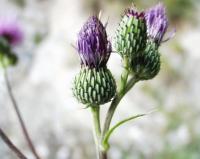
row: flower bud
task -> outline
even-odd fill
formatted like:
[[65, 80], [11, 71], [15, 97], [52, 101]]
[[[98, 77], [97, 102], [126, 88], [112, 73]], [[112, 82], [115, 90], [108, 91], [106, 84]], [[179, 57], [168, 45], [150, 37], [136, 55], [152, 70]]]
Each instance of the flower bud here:
[[8, 42], [8, 41], [1, 37], [0, 38], [0, 67], [5, 67], [11, 65], [15, 65], [17, 62], [17, 57], [11, 50], [11, 48]]
[[104, 104], [108, 102], [112, 99], [116, 92], [116, 84], [114, 79], [110, 71], [105, 67], [104, 67], [97, 69], [93, 68], [93, 69], [85, 67], [83, 68], [82, 68], [79, 74], [75, 77], [74, 84], [73, 93], [76, 98], [82, 103], [90, 106], [91, 104], [92, 106]]
[[0, 37], [3, 38], [8, 41], [9, 45], [15, 45], [20, 43], [21, 42], [23, 38], [23, 34], [20, 26], [17, 22], [17, 20], [13, 17], [8, 17], [4, 16], [6, 17], [0, 17]]
[[132, 61], [132, 67], [131, 67], [135, 75], [141, 80], [146, 80], [154, 78], [158, 73], [160, 69], [160, 55], [158, 51], [160, 45], [163, 40], [163, 37], [167, 30], [168, 26], [168, 20], [166, 15], [164, 6], [160, 3], [159, 4], [151, 8], [145, 12], [145, 17], [147, 28], [147, 41], [145, 50], [136, 56]]
[[93, 16], [89, 18], [82, 28], [78, 35], [78, 39], [77, 44], [78, 52], [81, 60], [81, 64], [90, 68], [95, 68], [104, 67], [106, 64], [109, 58], [111, 51], [111, 45], [109, 41], [107, 39], [107, 35], [106, 30], [102, 23], [101, 22], [96, 16]]
[[15, 65], [17, 62], [17, 57], [12, 51], [12, 47], [17, 44], [18, 44], [22, 41], [22, 37], [23, 37], [21, 29], [17, 22], [15, 18], [11, 17], [0, 17], [0, 66], [5, 67], [11, 65]]
[[158, 73], [160, 69], [160, 54], [159, 54], [157, 45], [154, 42], [148, 41], [147, 44], [145, 51], [138, 54], [137, 55], [132, 62], [132, 69], [136, 77], [141, 80], [148, 80], [154, 78]]
[[78, 35], [78, 39], [77, 44], [78, 51], [81, 61], [81, 65], [82, 65], [80, 73], [76, 77], [74, 81], [74, 85], [73, 92], [74, 95], [80, 102], [89, 106], [95, 106], [99, 105], [104, 104], [110, 101], [116, 93], [116, 84], [111, 72], [107, 69], [106, 65], [111, 53], [111, 43], [107, 39], [107, 34], [104, 26], [96, 16], [91, 16], [88, 20], [84, 25]]
[[128, 9], [122, 19], [116, 32], [115, 41], [115, 48], [118, 53], [121, 54], [122, 57], [128, 57], [130, 61], [139, 53], [143, 51], [145, 49], [147, 36], [146, 33], [146, 26], [145, 21], [144, 12], [138, 12], [132, 9]]

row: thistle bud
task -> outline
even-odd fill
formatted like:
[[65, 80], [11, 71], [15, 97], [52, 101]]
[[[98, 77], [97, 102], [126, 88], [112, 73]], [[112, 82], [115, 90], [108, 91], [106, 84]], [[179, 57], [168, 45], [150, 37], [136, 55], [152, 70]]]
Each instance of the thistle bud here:
[[107, 39], [107, 34], [105, 28], [101, 22], [96, 16], [93, 16], [88, 19], [88, 20], [84, 25], [78, 35], [78, 39], [77, 44], [78, 52], [81, 60], [81, 64], [90, 68], [95, 68], [104, 67], [106, 64], [109, 58], [111, 51], [111, 45], [109, 41]]
[[148, 80], [154, 78], [158, 73], [160, 69], [160, 55], [158, 51], [158, 48], [156, 44], [150, 41], [148, 41], [147, 44], [147, 46], [145, 50], [136, 56], [132, 62], [132, 69], [136, 77], [141, 80]]
[[146, 80], [154, 78], [158, 73], [160, 69], [160, 55], [158, 50], [160, 45], [163, 41], [163, 37], [165, 34], [167, 30], [168, 26], [168, 20], [166, 15], [164, 6], [160, 3], [159, 4], [151, 8], [145, 12], [145, 17], [147, 28], [147, 39], [146, 46], [145, 50], [136, 56], [132, 61], [132, 67], [131, 67], [135, 75], [141, 80]]
[[17, 62], [17, 56], [12, 52], [11, 47], [8, 42], [8, 41], [1, 37], [0, 38], [0, 67], [6, 67], [10, 65], [15, 65]]
[[115, 94], [116, 92], [116, 86], [115, 81], [110, 71], [105, 67], [99, 68], [98, 70], [94, 68], [92, 69], [85, 67], [87, 68], [82, 68], [79, 74], [75, 77], [73, 93], [74, 95], [78, 100], [80, 102], [87, 105], [94, 105], [92, 106], [104, 104], [110, 101]]
[[89, 106], [95, 106], [107, 103], [112, 99], [116, 92], [116, 84], [111, 72], [107, 69], [106, 65], [111, 53], [111, 43], [107, 40], [107, 36], [105, 28], [98, 18], [95, 16], [91, 16], [88, 20], [83, 27], [79, 33], [78, 38], [77, 45], [78, 51], [81, 61], [81, 70], [79, 74], [75, 77], [74, 83], [73, 94], [80, 102]]
[[163, 37], [167, 30], [168, 26], [168, 20], [166, 15], [165, 8], [162, 3], [159, 3], [159, 4], [151, 8], [145, 13], [145, 17], [147, 26], [147, 30], [148, 38], [152, 40], [159, 46], [162, 41]]
[[122, 19], [116, 32], [115, 43], [115, 48], [117, 52], [121, 54], [122, 57], [127, 57], [131, 60], [140, 52], [141, 52], [145, 49], [147, 36], [146, 33], [146, 28], [144, 12], [140, 12], [136, 11], [133, 9], [129, 9], [125, 11], [125, 14]]
[[[158, 50], [163, 38], [164, 34], [165, 34], [168, 27], [168, 21], [165, 13], [165, 9], [163, 5], [160, 2], [159, 4], [145, 12], [144, 16], [145, 18], [145, 24], [147, 28], [147, 32], [143, 31], [146, 35], [147, 37], [145, 42], [145, 49], [143, 50], [138, 51], [131, 59], [131, 64], [130, 66], [131, 70], [138, 79], [143, 80], [148, 80], [154, 78], [158, 73], [160, 69], [160, 55]], [[126, 44], [129, 44], [127, 40], [125, 47], [126, 52], [130, 47]], [[134, 14], [137, 18], [139, 16], [134, 11], [133, 16]], [[137, 36], [133, 38], [133, 39], [137, 39]]]
[[15, 18], [9, 17], [11, 18], [4, 17], [0, 17], [0, 61], [1, 66], [5, 67], [11, 65], [15, 65], [17, 61], [17, 57], [12, 51], [12, 46], [19, 44], [22, 40], [22, 36], [23, 37], [21, 29]]
[[11, 17], [0, 17], [0, 37], [6, 39], [8, 41], [9, 45], [15, 45], [19, 44], [22, 40], [23, 39], [23, 35], [20, 27], [15, 18]]

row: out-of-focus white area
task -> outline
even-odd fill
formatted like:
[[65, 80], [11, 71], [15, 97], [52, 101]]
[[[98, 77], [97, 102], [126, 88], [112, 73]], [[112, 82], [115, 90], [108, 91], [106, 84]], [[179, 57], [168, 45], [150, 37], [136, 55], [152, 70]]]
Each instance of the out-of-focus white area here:
[[[90, 111], [76, 101], [72, 94], [72, 84], [74, 76], [80, 70], [78, 54], [71, 44], [75, 44], [77, 34], [80, 28], [88, 16], [92, 14], [86, 6], [85, 1], [77, 0], [26, 0], [25, 7], [19, 7], [14, 0], [0, 0], [0, 14], [16, 14], [22, 25], [25, 37], [22, 46], [15, 49], [19, 56], [19, 64], [14, 68], [9, 69], [9, 77], [22, 114], [30, 134], [38, 151], [44, 159], [92, 159], [95, 155], [95, 150], [91, 131], [92, 127]], [[200, 142], [200, 100], [199, 96], [200, 82], [200, 48], [199, 44], [200, 40], [200, 26], [193, 27], [185, 25], [180, 32], [178, 27], [176, 37], [166, 44], [161, 47], [162, 57], [162, 69], [159, 75], [155, 79], [138, 83], [132, 91], [124, 98], [119, 107], [112, 123], [138, 113], [145, 113], [157, 109], [154, 113], [123, 126], [114, 134], [111, 141], [112, 147], [109, 153], [110, 158], [115, 159], [137, 159], [141, 158], [150, 159], [159, 159], [159, 154], [165, 151], [175, 152], [183, 149], [190, 144], [194, 146], [194, 157], [189, 159], [200, 159], [200, 144], [196, 146], [195, 140]], [[0, 125], [19, 148], [31, 159], [33, 158], [24, 139], [17, 119], [8, 96], [2, 72], [0, 69]], [[111, 39], [120, 18], [120, 11], [116, 8], [120, 8], [115, 1], [105, 6], [103, 12], [102, 19], [105, 23], [109, 16], [108, 33]], [[119, 79], [121, 67], [121, 63], [119, 55], [113, 53], [108, 65], [117, 80]], [[0, 139], [0, 159], [11, 159], [16, 157]], [[172, 46], [177, 40], [182, 47], [180, 53], [176, 53]], [[102, 117], [104, 117], [108, 105], [103, 105]]]

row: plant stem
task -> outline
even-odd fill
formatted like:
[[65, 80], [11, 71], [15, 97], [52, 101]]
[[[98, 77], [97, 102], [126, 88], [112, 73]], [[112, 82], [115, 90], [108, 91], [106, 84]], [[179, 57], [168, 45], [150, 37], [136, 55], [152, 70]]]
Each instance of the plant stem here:
[[33, 142], [32, 142], [26, 127], [21, 114], [17, 103], [15, 99], [14, 95], [12, 91], [12, 88], [9, 81], [7, 73], [6, 67], [4, 67], [4, 76], [6, 85], [8, 92], [9, 95], [14, 109], [18, 119], [21, 127], [22, 129], [22, 131], [27, 142], [29, 147], [36, 159], [41, 159], [36, 151], [35, 146], [34, 148]]
[[107, 151], [101, 151], [100, 154], [100, 159], [108, 159], [107, 156]]
[[91, 110], [93, 118], [94, 132], [94, 138], [96, 146], [96, 149], [97, 159], [107, 159], [107, 152], [102, 149], [101, 142], [102, 144], [101, 139], [101, 130], [100, 115], [100, 111], [99, 106], [91, 106]]
[[[125, 89], [127, 82], [130, 71], [129, 72], [128, 62], [128, 58], [125, 57], [123, 63], [124, 61], [124, 69], [121, 76], [120, 84], [119, 89], [111, 104], [107, 113], [103, 129], [102, 138], [104, 138], [104, 137], [106, 133], [109, 129], [112, 118], [114, 114], [116, 108], [122, 98], [125, 94]], [[103, 139], [101, 140], [103, 141]]]
[[100, 117], [99, 106], [94, 105], [96, 106], [91, 106], [92, 118], [93, 116], [92, 120], [93, 118], [93, 127], [94, 127], [93, 129], [94, 139], [96, 147], [96, 151], [97, 159], [101, 159], [100, 156], [100, 150], [99, 141], [101, 133]]
[[101, 133], [101, 129], [100, 118], [100, 111], [99, 106], [91, 106], [91, 109], [93, 117], [94, 128], [97, 136], [99, 138]]
[[[120, 90], [119, 91], [113, 100], [107, 113], [104, 125], [102, 137], [103, 138], [102, 141], [103, 141], [106, 134], [110, 127], [111, 122], [115, 111], [117, 107], [121, 100], [124, 96], [135, 84], [138, 80], [134, 75], [126, 84], [126, 85], [123, 86], [125, 87], [120, 87]], [[107, 150], [109, 148], [108, 145], [104, 145], [105, 150]], [[122, 82], [124, 83], [123, 80]]]
[[27, 159], [27, 157], [17, 148], [7, 136], [0, 127], [0, 136], [2, 139], [13, 152], [17, 155], [19, 159]]

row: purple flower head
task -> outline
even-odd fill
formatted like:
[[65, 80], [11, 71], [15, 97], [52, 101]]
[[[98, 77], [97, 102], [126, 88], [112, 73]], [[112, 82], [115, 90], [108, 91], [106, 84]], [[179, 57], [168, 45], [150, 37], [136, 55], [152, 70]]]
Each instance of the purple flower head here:
[[14, 45], [18, 44], [22, 41], [23, 37], [22, 31], [20, 27], [15, 18], [4, 17], [0, 17], [0, 36], [1, 38], [5, 38], [8, 42], [10, 45]]
[[101, 22], [96, 16], [93, 16], [89, 18], [80, 31], [78, 35], [78, 39], [77, 44], [78, 51], [81, 59], [81, 64], [87, 66], [91, 68], [98, 68], [102, 66], [105, 66], [107, 62], [111, 52], [111, 43], [107, 40], [107, 36], [105, 28]]
[[167, 30], [168, 26], [168, 20], [166, 15], [165, 8], [162, 3], [160, 3], [155, 6], [151, 8], [147, 11], [146, 10], [145, 16], [147, 27], [147, 31], [148, 37], [152, 39], [159, 44], [162, 42], [163, 37]]
[[130, 16], [136, 17], [138, 19], [144, 19], [145, 15], [145, 13], [143, 12], [139, 12], [136, 10], [132, 8], [128, 8], [130, 9], [125, 10], [125, 15]]

